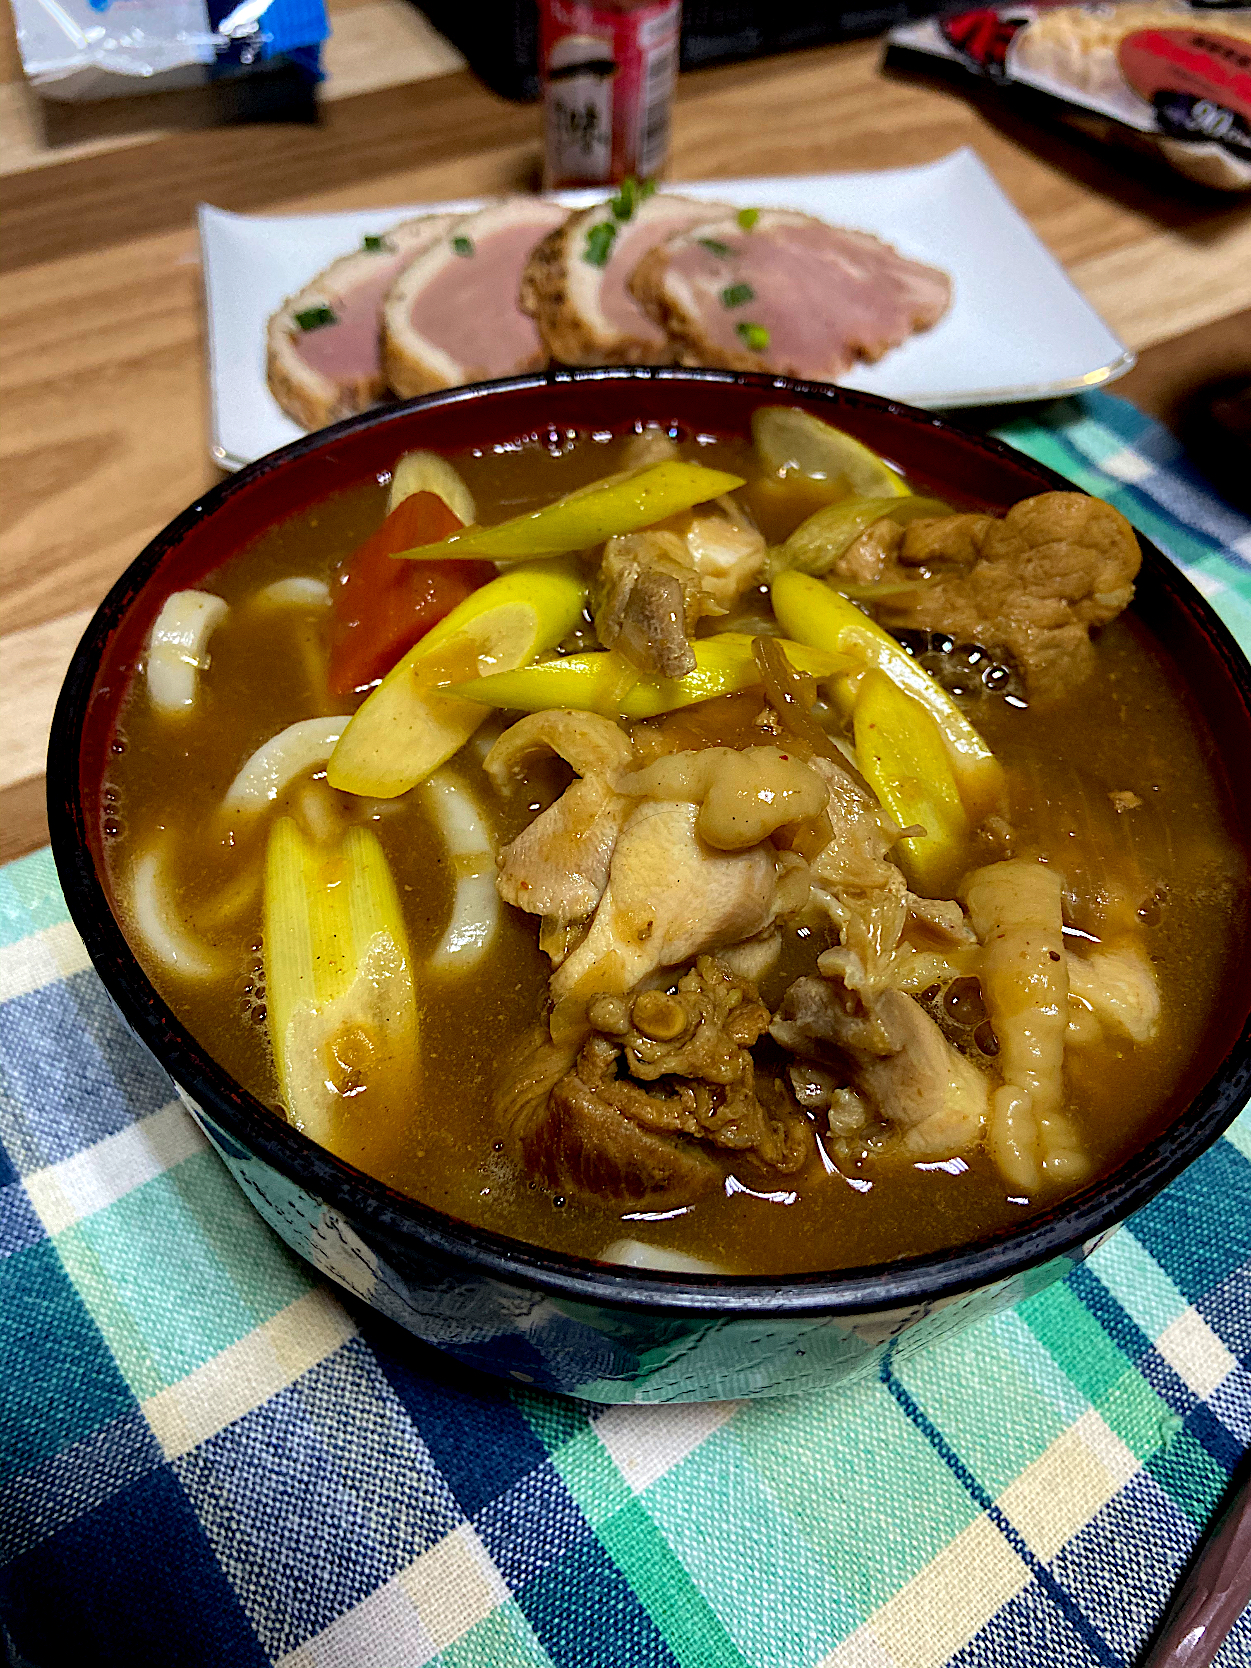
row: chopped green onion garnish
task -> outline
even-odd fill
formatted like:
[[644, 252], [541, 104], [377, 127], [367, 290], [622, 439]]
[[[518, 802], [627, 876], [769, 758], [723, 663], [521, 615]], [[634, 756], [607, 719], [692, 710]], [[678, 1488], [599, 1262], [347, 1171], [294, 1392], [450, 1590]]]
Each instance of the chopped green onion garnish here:
[[738, 283], [722, 289], [721, 296], [722, 304], [728, 308], [734, 308], [745, 304], [755, 299], [755, 291], [748, 283]]
[[451, 245], [455, 254], [461, 257], [471, 257], [474, 253], [474, 244], [470, 238], [458, 235], [452, 238]]
[[744, 231], [750, 231], [756, 223], [759, 217], [759, 210], [755, 208], [744, 208], [737, 213], [737, 222]]
[[637, 206], [655, 191], [655, 182], [651, 180], [639, 181], [632, 176], [627, 176], [621, 183], [618, 194], [610, 199], [608, 205], [615, 219], [628, 222]]
[[770, 346], [770, 333], [767, 328], [757, 323], [744, 321], [737, 324], [736, 331], [739, 336], [750, 349], [755, 352], [764, 352]]
[[587, 233], [583, 258], [587, 263], [601, 267], [606, 264], [618, 229], [612, 221], [605, 221], [592, 226]]
[[720, 240], [709, 238], [701, 238], [697, 240], [709, 253], [718, 258], [728, 258], [731, 253], [730, 247]]
[[302, 331], [308, 331], [338, 323], [338, 319], [332, 308], [326, 305], [318, 305], [294, 314], [295, 322]]
[[384, 240], [380, 235], [365, 235], [363, 239], [363, 251], [368, 252], [383, 252], [386, 248]]

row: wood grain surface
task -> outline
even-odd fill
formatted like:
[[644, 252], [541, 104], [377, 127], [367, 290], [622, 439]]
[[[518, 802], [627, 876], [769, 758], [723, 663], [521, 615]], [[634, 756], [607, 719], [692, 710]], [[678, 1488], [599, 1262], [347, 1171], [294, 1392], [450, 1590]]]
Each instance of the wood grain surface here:
[[[232, 210], [315, 212], [532, 188], [539, 168], [537, 110], [489, 93], [405, 0], [339, 0], [318, 109], [279, 90], [268, 108], [173, 93], [55, 109], [25, 87], [11, 37], [0, 36], [0, 264], [6, 275], [0, 294], [0, 642], [0, 859], [43, 841], [41, 774], [48, 724], [63, 668], [83, 623], [117, 574], [159, 528], [218, 476], [209, 459], [201, 273], [192, 212], [201, 199]], [[883, 69], [882, 43], [868, 40], [686, 75], [679, 83], [670, 174], [676, 179], [857, 170], [924, 163], [970, 144], [1103, 317], [1143, 357], [1123, 389], [1169, 419], [1200, 382], [1251, 371], [1251, 201], [1201, 191], [1149, 160], [1017, 113], [1006, 97]]]

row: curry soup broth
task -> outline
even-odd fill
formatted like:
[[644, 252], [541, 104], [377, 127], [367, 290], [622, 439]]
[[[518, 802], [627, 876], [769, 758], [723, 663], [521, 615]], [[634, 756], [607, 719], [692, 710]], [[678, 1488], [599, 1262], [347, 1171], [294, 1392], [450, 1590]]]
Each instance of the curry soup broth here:
[[[337, 796], [348, 820], [364, 821], [378, 833], [402, 896], [418, 980], [423, 1093], [411, 1119], [396, 1128], [345, 1116], [333, 1145], [340, 1155], [386, 1183], [456, 1217], [537, 1244], [595, 1257], [621, 1237], [642, 1239], [743, 1272], [782, 1273], [856, 1266], [966, 1242], [1019, 1222], [1045, 1201], [1013, 1200], [987, 1157], [917, 1165], [886, 1153], [846, 1178], [817, 1162], [773, 1186], [747, 1167], [719, 1193], [679, 1212], [628, 1214], [554, 1196], [514, 1170], [491, 1114], [491, 1095], [510, 1039], [533, 1026], [542, 1014], [549, 966], [537, 947], [537, 922], [506, 906], [486, 964], [464, 976], [421, 973], [449, 917], [453, 868], [416, 792], [385, 804]], [[1096, 675], [1041, 715], [988, 694], [965, 705], [1010, 773], [1013, 821], [1022, 846], [1085, 875], [1150, 865], [1148, 945], [1162, 994], [1163, 1024], [1151, 1045], [1105, 1042], [1065, 1053], [1070, 1106], [1097, 1169], [1105, 1169], [1176, 1111], [1189, 1087], [1186, 1062], [1211, 1010], [1245, 902], [1245, 870], [1229, 836], [1208, 730], [1160, 648], [1131, 614], [1101, 634]], [[215, 982], [173, 974], [131, 936], [153, 983], [202, 1045], [253, 1094], [283, 1116], [266, 1030], [261, 945], [261, 869], [271, 816], [225, 819], [220, 800], [240, 766], [259, 745], [297, 719], [352, 710], [324, 689], [325, 625], [316, 612], [248, 607], [260, 587], [291, 574], [325, 578], [380, 522], [386, 488], [372, 483], [323, 501], [310, 515], [271, 529], [211, 578], [232, 612], [215, 633], [193, 713], [174, 721], [153, 712], [138, 678], [123, 707], [103, 811], [109, 880], [125, 916], [126, 875], [141, 851], [162, 840], [169, 898], [177, 916], [208, 937], [227, 972]], [[455, 458], [489, 523], [538, 505], [615, 469], [618, 444], [568, 436]], [[471, 745], [455, 761], [505, 844], [565, 785], [554, 772], [501, 802]], [[768, 1003], [830, 943], [827, 935], [789, 930], [782, 961], [761, 986]], [[754, 467], [748, 444], [699, 440], [699, 460], [749, 475]], [[1116, 810], [1108, 795], [1134, 795], [1142, 807]], [[1130, 837], [1131, 819], [1141, 815], [1148, 835]]]

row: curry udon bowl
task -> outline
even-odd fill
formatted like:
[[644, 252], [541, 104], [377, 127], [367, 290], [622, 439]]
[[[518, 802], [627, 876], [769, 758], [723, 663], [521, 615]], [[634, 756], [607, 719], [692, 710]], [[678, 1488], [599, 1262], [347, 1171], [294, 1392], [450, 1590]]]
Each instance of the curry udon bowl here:
[[[311, 1141], [236, 1083], [171, 1011], [143, 970], [109, 901], [102, 847], [103, 786], [118, 707], [164, 597], [196, 584], [264, 531], [388, 470], [398, 455], [418, 447], [449, 453], [572, 431], [625, 431], [637, 421], [680, 424], [687, 432], [746, 437], [753, 410], [763, 403], [797, 404], [851, 432], [914, 479], [1000, 513], [1021, 498], [1069, 484], [1023, 456], [928, 414], [842, 389], [753, 375], [668, 369], [567, 371], [456, 390], [349, 420], [264, 458], [210, 491], [167, 527], [126, 570], [95, 615], [72, 661], [55, 716], [47, 771], [52, 847], [71, 914], [103, 983], [131, 1028], [171, 1076], [183, 1101], [259, 1214], [296, 1252], [363, 1302], [462, 1363], [513, 1381], [602, 1402], [688, 1401], [798, 1392], [873, 1373], [887, 1349], [910, 1350], [1035, 1292], [1067, 1272], [1210, 1145], [1238, 1112], [1251, 1084], [1251, 945], [1245, 933], [1166, 1106], [1131, 1154], [1050, 1208], [948, 1248], [793, 1276], [677, 1273], [611, 1264], [544, 1249], [468, 1224], [385, 1185]], [[1231, 824], [1251, 849], [1251, 678], [1246, 660], [1212, 610], [1166, 559], [1147, 545], [1134, 610], [1142, 627], [1167, 650], [1224, 758], [1242, 764], [1225, 774]]]

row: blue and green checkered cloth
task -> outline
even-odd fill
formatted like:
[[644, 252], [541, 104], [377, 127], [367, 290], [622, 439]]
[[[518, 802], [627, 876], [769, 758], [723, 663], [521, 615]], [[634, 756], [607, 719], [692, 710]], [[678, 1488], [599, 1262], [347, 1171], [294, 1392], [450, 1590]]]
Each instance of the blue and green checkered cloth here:
[[[853, 1388], [769, 1402], [604, 1410], [468, 1378], [324, 1285], [263, 1226], [176, 1100], [170, 1082], [126, 1032], [85, 960], [45, 850], [0, 871], [0, 1608], [12, 1662], [24, 1668], [263, 1668], [899, 1668], [1127, 1668], [1138, 1657], [1251, 1437], [1251, 1114], [1062, 1284]], [[1121, 401], [1094, 394], [1011, 424], [1005, 438], [1113, 502], [1178, 561], [1251, 647], [1251, 524], [1220, 504], [1188, 470], [1172, 439]], [[1251, 1665], [1251, 1621], [1244, 1617], [1223, 1648], [1221, 1668]]]

